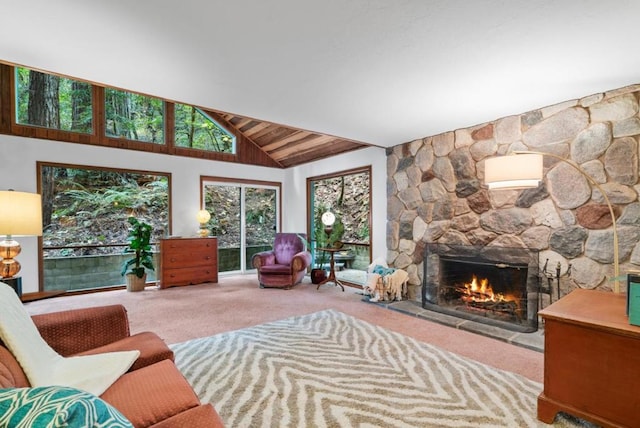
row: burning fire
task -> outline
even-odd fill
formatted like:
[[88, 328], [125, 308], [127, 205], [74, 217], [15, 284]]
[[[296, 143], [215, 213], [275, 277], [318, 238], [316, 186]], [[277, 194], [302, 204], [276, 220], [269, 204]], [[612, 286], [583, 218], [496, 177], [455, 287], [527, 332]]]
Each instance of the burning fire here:
[[466, 302], [502, 302], [508, 300], [500, 293], [494, 293], [494, 292], [487, 278], [485, 278], [478, 280], [477, 276], [474, 274], [470, 283], [465, 283], [465, 294], [460, 298]]

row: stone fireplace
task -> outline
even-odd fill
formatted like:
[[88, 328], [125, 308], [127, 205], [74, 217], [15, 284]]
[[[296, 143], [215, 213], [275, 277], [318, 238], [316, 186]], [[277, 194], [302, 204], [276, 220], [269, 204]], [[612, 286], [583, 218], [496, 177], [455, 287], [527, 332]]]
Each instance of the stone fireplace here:
[[[568, 164], [545, 156], [543, 182], [537, 189], [489, 191], [483, 184], [485, 159], [518, 150], [551, 153], [575, 162], [604, 189], [612, 203], [617, 218], [621, 272], [640, 269], [640, 209], [639, 192], [640, 86], [630, 86], [573, 100], [477, 125], [415, 140], [387, 149], [387, 263], [410, 273], [410, 298], [421, 305], [426, 292], [425, 304], [437, 306], [442, 311], [440, 301], [464, 286], [459, 284], [470, 279], [458, 277], [456, 272], [468, 263], [458, 255], [452, 256], [437, 251], [438, 262], [430, 264], [429, 245], [436, 244], [450, 250], [455, 246], [486, 249], [491, 248], [519, 249], [538, 254], [537, 260], [558, 269], [558, 295], [562, 297], [576, 288], [611, 290], [613, 273], [613, 237], [611, 216], [600, 192]], [[527, 282], [527, 291], [521, 290], [517, 312], [525, 320], [522, 303], [526, 303], [526, 329], [535, 323], [535, 288]], [[483, 312], [482, 317], [500, 320], [503, 315], [489, 310], [486, 305], [475, 302], [453, 311], [457, 314]], [[520, 263], [501, 256], [489, 260], [516, 267]], [[432, 289], [442, 281], [454, 282], [442, 291]], [[437, 267], [441, 271], [436, 278], [430, 269]]]
[[425, 247], [424, 270], [422, 289], [422, 307], [439, 312], [519, 332], [535, 332], [538, 327], [538, 319], [537, 315], [540, 285], [537, 252], [519, 248], [452, 245], [430, 243]]

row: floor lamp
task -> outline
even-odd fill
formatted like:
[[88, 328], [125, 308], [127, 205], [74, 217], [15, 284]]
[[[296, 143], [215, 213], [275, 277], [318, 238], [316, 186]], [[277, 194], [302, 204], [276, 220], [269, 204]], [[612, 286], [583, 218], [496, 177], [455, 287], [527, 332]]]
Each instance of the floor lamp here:
[[10, 283], [19, 295], [21, 294], [21, 284], [17, 276], [21, 268], [20, 263], [14, 258], [21, 253], [21, 246], [13, 237], [18, 236], [42, 236], [42, 219], [41, 198], [39, 194], [20, 192], [9, 190], [0, 192], [0, 235], [6, 235], [5, 239], [0, 242], [0, 279], [4, 282]]
[[603, 188], [575, 162], [554, 154], [532, 151], [513, 151], [510, 155], [488, 158], [485, 162], [485, 183], [489, 189], [509, 189], [534, 188], [538, 186], [543, 177], [543, 156], [547, 156], [561, 161], [570, 165], [587, 179], [590, 184], [600, 191], [608, 207], [612, 221], [613, 235], [614, 293], [620, 293], [619, 251], [618, 237], [615, 213], [608, 197]]

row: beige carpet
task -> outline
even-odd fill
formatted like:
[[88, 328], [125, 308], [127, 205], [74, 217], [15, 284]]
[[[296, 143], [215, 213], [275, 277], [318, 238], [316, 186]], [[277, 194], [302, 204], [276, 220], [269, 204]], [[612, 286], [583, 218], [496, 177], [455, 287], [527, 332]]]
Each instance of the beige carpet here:
[[[230, 332], [171, 345], [176, 355], [176, 363], [203, 401], [212, 403], [229, 427], [463, 427], [531, 427], [548, 426], [536, 420], [536, 398], [542, 389], [541, 385], [522, 376], [494, 368], [374, 325], [333, 309], [302, 315]], [[579, 426], [576, 422], [563, 417], [554, 426]]]
[[334, 309], [357, 318], [503, 370], [514, 372], [538, 382], [543, 381], [543, 354], [487, 337], [441, 325], [362, 301], [361, 290], [349, 287], [343, 292], [332, 284], [323, 285], [319, 289], [306, 278], [303, 283], [290, 290], [274, 289], [260, 289], [255, 275], [220, 276], [220, 283], [161, 289], [149, 287], [143, 292], [129, 292], [121, 290], [61, 297], [27, 303], [26, 308], [32, 314], [69, 309], [112, 304], [122, 304], [127, 308], [132, 332], [149, 331], [157, 332], [167, 343], [177, 343], [292, 317], [305, 315], [328, 309]]

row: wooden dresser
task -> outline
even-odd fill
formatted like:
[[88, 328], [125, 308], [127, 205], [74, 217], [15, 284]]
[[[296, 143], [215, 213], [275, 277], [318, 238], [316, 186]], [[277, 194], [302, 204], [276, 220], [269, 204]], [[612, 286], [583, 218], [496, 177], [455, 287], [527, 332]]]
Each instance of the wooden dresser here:
[[218, 282], [217, 243], [217, 238], [213, 237], [205, 238], [172, 238], [160, 240], [160, 288], [164, 288], [209, 282]]
[[638, 427], [640, 423], [640, 327], [629, 324], [626, 314], [626, 295], [599, 291], [578, 289], [539, 312], [545, 322], [544, 389], [538, 399], [538, 419], [551, 424], [557, 412], [562, 411], [606, 427]]

